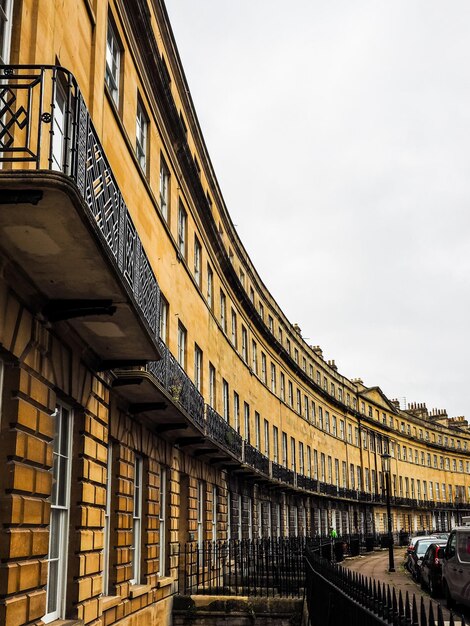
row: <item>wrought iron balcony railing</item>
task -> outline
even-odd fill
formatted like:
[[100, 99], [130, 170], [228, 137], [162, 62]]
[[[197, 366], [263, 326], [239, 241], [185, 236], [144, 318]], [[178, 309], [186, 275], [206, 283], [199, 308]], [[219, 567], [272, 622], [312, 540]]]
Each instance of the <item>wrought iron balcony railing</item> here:
[[268, 458], [250, 444], [245, 441], [244, 446], [244, 462], [268, 476], [270, 475], [270, 462]]
[[140, 311], [155, 337], [159, 327], [159, 306], [160, 290], [155, 276], [123, 197], [100, 141], [75, 78], [67, 69], [55, 66], [0, 66], [0, 161], [4, 172], [12, 173], [18, 170], [45, 170], [61, 172], [74, 181], [97, 227], [101, 240], [124, 281], [128, 286]]
[[294, 472], [288, 469], [283, 466], [273, 462], [272, 465], [272, 478], [290, 485], [295, 485], [295, 476]]
[[318, 492], [318, 481], [310, 477], [308, 477], [302, 474], [297, 474], [297, 486], [308, 491], [314, 492]]
[[240, 459], [242, 458], [242, 438], [239, 433], [228, 424], [210, 405], [206, 405], [206, 433], [213, 440], [220, 444]]
[[147, 367], [167, 392], [171, 395], [173, 400], [181, 406], [198, 425], [205, 429], [206, 425], [206, 421], [204, 415], [204, 399], [184, 370], [170, 351], [163, 341], [159, 339], [158, 346], [162, 357], [160, 361], [154, 362], [150, 362]]

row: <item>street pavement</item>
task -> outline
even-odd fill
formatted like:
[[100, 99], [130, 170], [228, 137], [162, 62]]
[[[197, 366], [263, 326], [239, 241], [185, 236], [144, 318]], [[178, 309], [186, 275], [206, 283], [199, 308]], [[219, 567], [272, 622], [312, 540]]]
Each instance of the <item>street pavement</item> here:
[[[389, 560], [388, 550], [382, 550], [369, 553], [356, 557], [346, 558], [342, 565], [365, 576], [382, 583], [395, 587], [397, 595], [401, 589], [404, 601], [407, 590], [411, 601], [414, 593], [416, 596], [417, 605], [419, 613], [421, 597], [424, 597], [427, 612], [430, 598], [429, 593], [422, 589], [420, 585], [414, 581], [410, 574], [404, 567], [404, 560], [405, 548], [394, 548], [395, 572], [388, 572]], [[450, 616], [449, 612], [445, 607], [445, 599], [439, 598], [433, 601], [433, 610], [435, 619], [437, 625], [437, 604], [441, 603], [444, 619], [447, 622]], [[454, 611], [454, 618], [456, 625], [460, 626], [460, 610], [456, 614]], [[470, 624], [468, 617], [466, 624]]]

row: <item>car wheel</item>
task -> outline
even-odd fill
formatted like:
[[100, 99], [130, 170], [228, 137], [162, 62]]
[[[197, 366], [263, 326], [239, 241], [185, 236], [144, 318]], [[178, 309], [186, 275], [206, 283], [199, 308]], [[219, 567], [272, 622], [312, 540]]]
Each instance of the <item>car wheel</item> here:
[[448, 609], [452, 609], [454, 605], [454, 601], [451, 595], [447, 582], [444, 580], [443, 584], [444, 596], [446, 601], [446, 605]]

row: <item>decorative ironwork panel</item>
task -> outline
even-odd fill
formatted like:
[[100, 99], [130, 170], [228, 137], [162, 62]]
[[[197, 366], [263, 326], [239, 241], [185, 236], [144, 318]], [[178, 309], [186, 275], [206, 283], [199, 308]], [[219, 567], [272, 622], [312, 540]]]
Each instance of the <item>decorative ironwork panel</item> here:
[[116, 261], [118, 260], [119, 238], [120, 194], [110, 168], [92, 125], [88, 124], [87, 154], [85, 178], [85, 200], [104, 238]]
[[86, 197], [86, 187], [87, 157], [88, 129], [89, 115], [85, 103], [81, 94], [79, 94], [77, 101], [78, 101], [76, 113], [77, 114], [76, 131], [77, 140], [75, 160], [75, 166], [73, 173], [78, 187], [83, 197]]
[[161, 355], [161, 359], [158, 361], [153, 361], [148, 364], [148, 369], [156, 378], [162, 386], [166, 389], [168, 389], [168, 369], [169, 351], [167, 347], [164, 342], [160, 338], [158, 342], [159, 351]]
[[255, 448], [249, 444], [245, 442], [244, 447], [244, 461], [256, 469], [269, 476], [269, 459]]
[[[40, 143], [39, 138], [34, 137], [34, 145], [32, 133], [34, 120], [40, 129], [42, 122], [48, 122], [47, 118], [41, 119], [42, 111], [40, 97], [40, 91], [43, 79], [43, 71], [39, 68], [22, 75], [16, 73], [12, 67], [4, 67], [0, 87], [0, 150], [1, 160], [7, 162], [38, 162], [39, 158]], [[33, 92], [36, 88], [37, 93], [37, 103]]]
[[276, 463], [272, 463], [272, 477], [275, 479], [288, 484], [293, 485], [295, 481], [294, 477], [294, 473], [290, 470]]
[[157, 282], [153, 273], [148, 259], [142, 248], [140, 256], [140, 269], [138, 275], [139, 284], [138, 293], [138, 303], [143, 313], [154, 333], [157, 333], [158, 328], [157, 323], [157, 313], [158, 309], [157, 304], [157, 291], [158, 289]]
[[188, 413], [195, 422], [204, 427], [204, 399], [175, 358], [169, 351], [168, 353], [168, 361], [167, 390], [172, 396], [175, 402], [179, 403]]
[[206, 404], [206, 432], [211, 438], [222, 445], [228, 450], [234, 454], [237, 458], [241, 459], [242, 453], [242, 437], [210, 406]]
[[124, 242], [123, 273], [126, 280], [134, 292], [136, 272], [138, 268], [136, 267], [137, 247], [137, 233], [128, 211], [126, 209], [124, 216]]
[[309, 477], [299, 474], [297, 476], [297, 486], [312, 492], [317, 492], [318, 490], [317, 481]]

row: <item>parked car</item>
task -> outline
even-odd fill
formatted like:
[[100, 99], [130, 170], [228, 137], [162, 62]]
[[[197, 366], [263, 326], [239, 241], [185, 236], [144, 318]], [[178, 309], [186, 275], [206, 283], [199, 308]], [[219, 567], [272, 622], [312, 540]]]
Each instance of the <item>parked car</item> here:
[[447, 605], [450, 609], [456, 602], [470, 608], [470, 526], [462, 526], [455, 529], [451, 532], [445, 548], [442, 572], [442, 586]]
[[418, 536], [412, 537], [408, 546], [405, 553], [405, 560], [404, 567], [410, 571], [410, 562], [411, 554], [414, 552], [416, 543], [420, 540], [431, 539], [437, 540], [433, 534], [428, 536]]
[[[423, 558], [429, 546], [433, 543], [439, 541], [434, 538], [420, 538], [415, 544], [413, 552], [410, 553], [409, 558], [409, 570], [416, 581], [419, 581], [421, 572], [420, 571]], [[446, 542], [441, 542], [444, 547]]]
[[422, 587], [428, 587], [432, 597], [435, 597], [442, 588], [442, 561], [444, 557], [444, 553], [446, 542], [441, 540], [430, 544], [422, 560], [420, 569], [421, 583]]
[[432, 534], [439, 539], [442, 539], [447, 541], [450, 535], [450, 532], [437, 532]]

